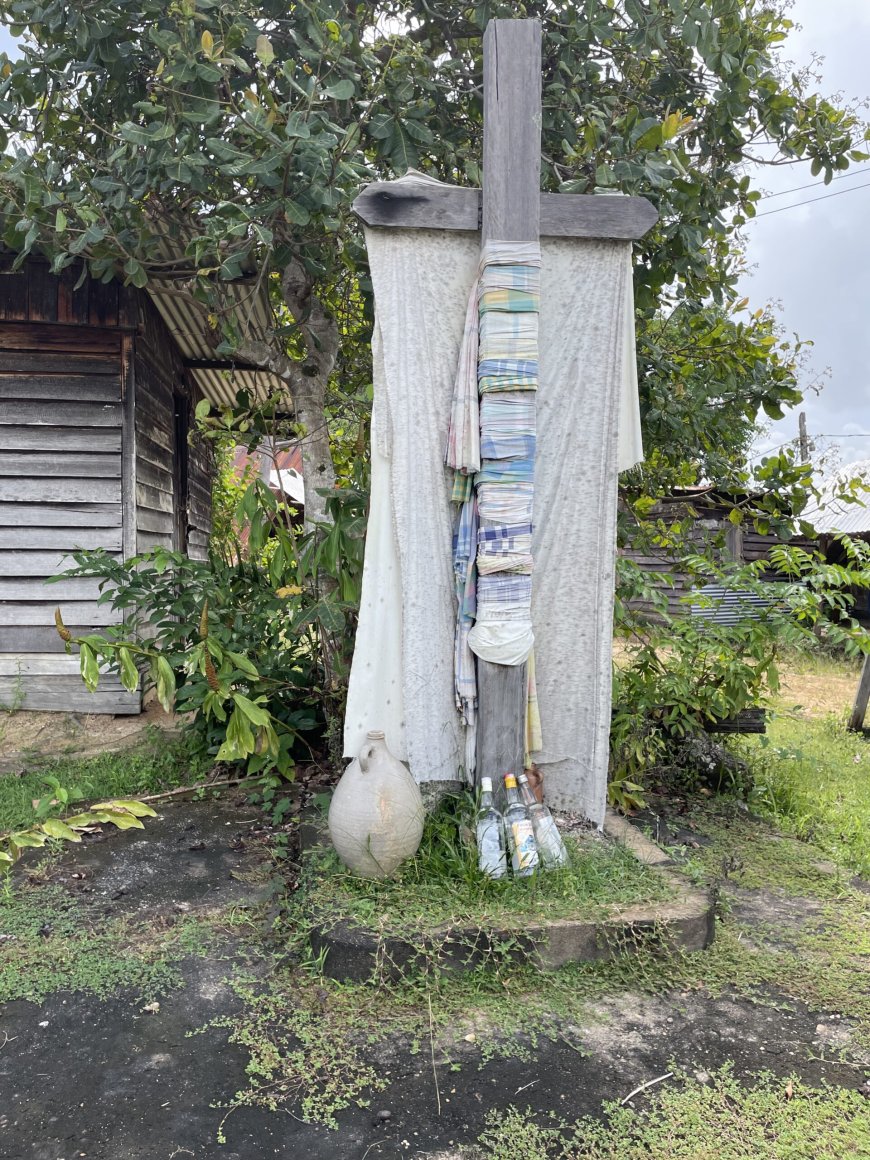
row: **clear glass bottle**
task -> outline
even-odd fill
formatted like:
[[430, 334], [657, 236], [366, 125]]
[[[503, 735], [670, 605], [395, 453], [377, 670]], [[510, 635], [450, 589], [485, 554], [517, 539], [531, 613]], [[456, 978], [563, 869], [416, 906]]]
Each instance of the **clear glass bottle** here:
[[507, 874], [507, 867], [504, 822], [502, 816], [494, 807], [492, 782], [491, 778], [483, 777], [481, 781], [481, 798], [476, 825], [476, 836], [478, 852], [478, 863], [480, 870], [490, 878], [502, 878]]
[[538, 801], [526, 775], [521, 773], [518, 778], [521, 799], [528, 811], [531, 820], [539, 854], [545, 868], [555, 868], [567, 865], [569, 860], [565, 845], [550, 811], [547, 806]]
[[504, 815], [505, 827], [514, 875], [523, 877], [532, 875], [539, 867], [540, 861], [531, 818], [527, 807], [523, 804], [517, 785], [517, 778], [510, 774], [504, 774], [504, 781], [507, 804]]

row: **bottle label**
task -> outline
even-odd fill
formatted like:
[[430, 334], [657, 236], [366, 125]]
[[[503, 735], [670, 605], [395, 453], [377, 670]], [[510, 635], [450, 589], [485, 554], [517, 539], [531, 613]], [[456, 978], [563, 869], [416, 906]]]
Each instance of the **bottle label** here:
[[527, 819], [511, 822], [514, 868], [515, 872], [533, 869], [538, 865], [538, 853], [531, 821]]

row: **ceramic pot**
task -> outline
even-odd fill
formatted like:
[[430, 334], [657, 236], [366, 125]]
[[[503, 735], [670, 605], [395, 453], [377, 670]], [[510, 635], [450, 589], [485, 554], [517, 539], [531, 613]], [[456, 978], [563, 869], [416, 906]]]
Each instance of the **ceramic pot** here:
[[419, 846], [423, 831], [424, 809], [419, 788], [402, 762], [393, 756], [385, 744], [383, 731], [370, 731], [356, 759], [351, 762], [334, 791], [328, 817], [329, 835], [341, 860], [354, 873], [367, 877], [385, 878], [390, 876], [402, 862], [414, 856]]

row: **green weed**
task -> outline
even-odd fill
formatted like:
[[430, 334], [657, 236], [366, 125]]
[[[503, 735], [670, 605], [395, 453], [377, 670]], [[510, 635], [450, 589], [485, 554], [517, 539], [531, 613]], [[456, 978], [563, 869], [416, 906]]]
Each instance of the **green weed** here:
[[740, 747], [742, 754], [750, 764], [755, 783], [752, 800], [753, 807], [762, 811], [786, 831], [813, 842], [865, 874], [870, 874], [870, 746], [862, 735], [848, 732], [841, 720], [831, 715], [823, 719], [780, 713], [771, 719], [767, 736], [743, 739]]
[[154, 738], [144, 748], [111, 753], [84, 759], [69, 758], [49, 759], [35, 755], [23, 776], [0, 775], [0, 832], [26, 826], [34, 820], [34, 800], [44, 798], [53, 788], [46, 778], [55, 778], [62, 787], [73, 792], [73, 801], [129, 797], [153, 793], [194, 781], [205, 772], [204, 767], [192, 762], [185, 741]]
[[588, 1118], [569, 1126], [563, 1123], [538, 1124], [530, 1111], [520, 1112], [516, 1107], [492, 1116], [477, 1146], [462, 1149], [462, 1157], [508, 1160], [521, 1155], [526, 1160], [683, 1160], [847, 1160], [870, 1156], [870, 1102], [857, 1092], [831, 1088], [811, 1089], [794, 1079], [788, 1081], [763, 1072], [750, 1086], [741, 1085], [727, 1069], [713, 1075], [706, 1085], [680, 1075], [654, 1098], [648, 1110], [639, 1111], [613, 1103], [605, 1107], [605, 1123]]
[[515, 931], [531, 923], [571, 917], [593, 917], [613, 905], [627, 905], [662, 900], [670, 895], [668, 883], [619, 845], [588, 836], [580, 839], [565, 838], [571, 861], [564, 869], [542, 872], [530, 878], [492, 880], [478, 869], [476, 849], [470, 828], [473, 823], [473, 804], [469, 797], [447, 797], [427, 819], [419, 852], [391, 878], [383, 881], [358, 877], [348, 872], [330, 849], [311, 853], [306, 871], [309, 906], [323, 918], [344, 919], [383, 931], [426, 932], [457, 923]]

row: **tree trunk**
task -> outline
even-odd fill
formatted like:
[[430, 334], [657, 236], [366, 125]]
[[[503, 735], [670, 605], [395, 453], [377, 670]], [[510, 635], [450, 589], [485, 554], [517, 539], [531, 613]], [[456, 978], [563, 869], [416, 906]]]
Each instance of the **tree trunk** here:
[[318, 522], [327, 522], [330, 518], [326, 509], [326, 497], [318, 493], [323, 490], [332, 490], [335, 486], [335, 470], [329, 442], [329, 435], [325, 412], [325, 383], [310, 378], [304, 386], [298, 385], [294, 400], [297, 419], [304, 432], [301, 442], [305, 496], [305, 523], [307, 528]]

